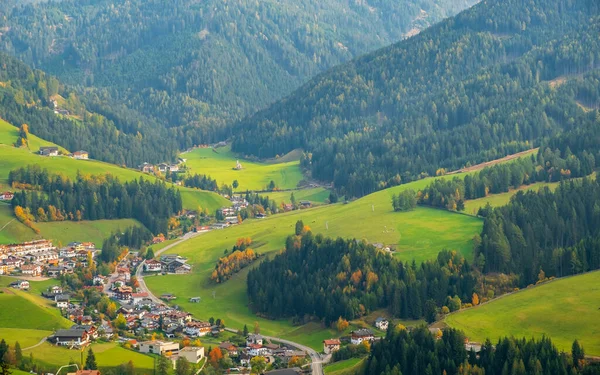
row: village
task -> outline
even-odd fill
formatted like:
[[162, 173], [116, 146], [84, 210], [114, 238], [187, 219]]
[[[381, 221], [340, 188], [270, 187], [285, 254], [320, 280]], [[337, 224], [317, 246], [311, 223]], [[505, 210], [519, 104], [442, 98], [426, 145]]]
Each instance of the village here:
[[[176, 254], [165, 254], [155, 258], [147, 259], [140, 257], [137, 252], [128, 252], [121, 258], [110, 275], [94, 274], [90, 285], [85, 285], [79, 290], [73, 288], [68, 282], [64, 282], [66, 276], [87, 271], [98, 261], [99, 250], [90, 242], [71, 242], [66, 246], [58, 248], [51, 241], [42, 239], [18, 244], [0, 245], [0, 274], [18, 277], [10, 286], [24, 291], [30, 290], [30, 281], [54, 278], [58, 283], [41, 292], [42, 297], [48, 299], [73, 325], [68, 329], [57, 330], [46, 339], [52, 344], [75, 350], [83, 350], [95, 341], [119, 341], [123, 346], [142, 353], [166, 356], [175, 364], [178, 358], [185, 358], [189, 363], [198, 364], [207, 356], [206, 346], [201, 342], [206, 339], [211, 345], [210, 350], [217, 350], [226, 358], [228, 366], [243, 374], [251, 365], [252, 357], [263, 357], [266, 362], [294, 374], [302, 373], [302, 367], [310, 364], [311, 360], [307, 352], [260, 335], [259, 330], [253, 333], [227, 328], [223, 320], [219, 318], [201, 321], [179, 308], [176, 303], [178, 296], [166, 293], [158, 298], [140, 288], [136, 275], [167, 274], [181, 274], [190, 272], [192, 267], [185, 258]], [[322, 354], [326, 360], [335, 352], [345, 345], [359, 346], [364, 342], [371, 342], [377, 339], [373, 330], [363, 328], [352, 332], [346, 337], [324, 340]], [[83, 295], [89, 297], [93, 292], [108, 299], [113, 306], [112, 321], [108, 311], [105, 315], [99, 311], [99, 303], [85, 305]], [[375, 323], [375, 328], [381, 332], [387, 330], [388, 321], [380, 317]], [[185, 296], [189, 303], [201, 303], [201, 297]], [[160, 243], [165, 237], [154, 237], [153, 242]]]

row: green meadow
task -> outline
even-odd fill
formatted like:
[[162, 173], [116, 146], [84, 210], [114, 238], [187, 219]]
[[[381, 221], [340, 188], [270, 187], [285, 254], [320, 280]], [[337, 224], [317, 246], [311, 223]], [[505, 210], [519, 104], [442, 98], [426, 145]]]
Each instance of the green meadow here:
[[[115, 367], [121, 364], [133, 361], [135, 367], [138, 373], [142, 373], [147, 374], [152, 372], [154, 368], [154, 357], [124, 348], [113, 342], [108, 343], [95, 343], [90, 346], [95, 354], [99, 369]], [[29, 355], [29, 351], [33, 353], [35, 360], [43, 363], [47, 366], [57, 368], [71, 362], [81, 364], [82, 353], [78, 350], [72, 350], [62, 347], [55, 346], [49, 343], [45, 343], [40, 346], [33, 349], [24, 351], [24, 355]], [[84, 362], [87, 354], [87, 347], [82, 354]]]
[[[444, 248], [456, 250], [468, 257], [472, 257], [472, 238], [481, 231], [482, 221], [475, 217], [431, 208], [419, 207], [409, 212], [393, 212], [391, 205], [391, 195], [408, 188], [417, 190], [430, 183], [430, 178], [378, 192], [346, 204], [341, 203], [285, 213], [258, 220], [249, 220], [238, 226], [206, 233], [184, 242], [168, 251], [188, 257], [194, 271], [188, 275], [149, 276], [145, 278], [147, 285], [155, 294], [172, 293], [178, 297], [176, 303], [200, 319], [222, 318], [230, 328], [242, 329], [245, 323], [251, 328], [254, 321], [258, 321], [263, 333], [276, 336], [291, 337], [316, 349], [320, 348], [322, 339], [334, 336], [334, 332], [310, 325], [296, 328], [287, 320], [274, 321], [258, 318], [249, 310], [245, 284], [248, 270], [243, 270], [223, 284], [215, 284], [208, 279], [219, 257], [223, 256], [224, 249], [231, 249], [238, 237], [251, 237], [255, 244], [253, 248], [260, 253], [271, 253], [283, 248], [286, 237], [293, 233], [295, 224], [300, 219], [315, 232], [331, 237], [338, 237], [364, 239], [372, 243], [378, 242], [396, 248], [394, 255], [405, 261], [433, 259]], [[188, 302], [188, 297], [201, 296], [202, 302], [194, 304]]]
[[322, 204], [329, 199], [329, 190], [320, 187], [318, 188], [300, 189], [292, 191], [277, 191], [265, 193], [260, 194], [270, 198], [270, 199], [275, 201], [278, 205], [282, 202], [286, 204], [291, 203], [291, 195], [293, 192], [294, 197], [297, 202], [304, 200], [310, 201], [314, 204]]
[[478, 307], [465, 310], [447, 316], [444, 322], [450, 326], [463, 330], [472, 341], [481, 341], [488, 337], [494, 342], [500, 337], [508, 336], [523, 337], [541, 337], [546, 334], [560, 350], [569, 351], [575, 339], [579, 340], [588, 355], [600, 355], [600, 306], [600, 270], [591, 273], [560, 279], [493, 300]]
[[[270, 181], [274, 181], [276, 185], [279, 189], [294, 189], [303, 178], [299, 165], [299, 160], [289, 161], [289, 158], [282, 159], [286, 162], [261, 163], [240, 158], [230, 151], [229, 146], [216, 149], [208, 148], [198, 148], [186, 153], [182, 154], [181, 157], [186, 159], [186, 164], [189, 169], [191, 174], [206, 174], [217, 180], [219, 184], [224, 184], [231, 185], [234, 180], [238, 181], [239, 185], [236, 191], [255, 190], [265, 190]], [[238, 160], [243, 167], [240, 171], [234, 169]]]
[[355, 374], [356, 372], [366, 361], [362, 358], [353, 358], [333, 363], [325, 366], [323, 370], [326, 375], [344, 375]]

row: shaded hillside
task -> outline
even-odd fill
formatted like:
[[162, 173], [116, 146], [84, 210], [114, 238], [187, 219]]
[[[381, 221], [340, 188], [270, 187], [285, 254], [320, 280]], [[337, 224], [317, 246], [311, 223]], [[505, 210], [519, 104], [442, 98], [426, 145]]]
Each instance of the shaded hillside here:
[[475, 0], [415, 0], [358, 2], [345, 0], [317, 1], [256, 1], [242, 0], [228, 1], [100, 0], [69, 0], [22, 6], [0, 5], [0, 47], [33, 65], [57, 76], [69, 84], [101, 88], [119, 100], [138, 111], [156, 119], [163, 125], [177, 128], [177, 137], [183, 149], [193, 144], [217, 140], [226, 134], [221, 128], [225, 121], [250, 113], [289, 93], [315, 74], [366, 52], [401, 39], [407, 33], [412, 33], [472, 5]]
[[288, 97], [237, 124], [233, 150], [262, 157], [270, 157], [302, 146], [313, 156], [305, 155], [303, 165], [312, 169], [313, 177], [334, 182], [338, 189], [351, 196], [360, 196], [381, 188], [435, 173], [440, 168], [451, 170], [529, 148], [559, 131], [584, 110], [576, 103], [575, 92], [586, 95], [586, 102], [597, 102], [597, 91], [585, 89], [585, 81], [580, 82], [581, 89], [569, 90], [547, 82], [563, 75], [567, 81], [599, 67], [600, 60], [599, 29], [600, 7], [596, 1], [538, 0], [489, 0], [435, 26], [414, 37], [347, 63], [317, 77]]

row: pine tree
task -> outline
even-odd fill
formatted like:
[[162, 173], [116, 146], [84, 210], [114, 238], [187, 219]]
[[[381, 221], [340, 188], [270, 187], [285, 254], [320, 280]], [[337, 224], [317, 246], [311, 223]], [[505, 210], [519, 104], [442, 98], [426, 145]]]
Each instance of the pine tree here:
[[14, 347], [15, 353], [15, 358], [17, 363], [20, 363], [23, 357], [22, 352], [22, 350], [19, 342], [17, 340]]
[[243, 330], [243, 336], [246, 337], [247, 337], [249, 333], [247, 325], [245, 323]]
[[89, 370], [97, 370], [97, 365], [95, 357], [95, 355], [93, 352], [91, 346], [88, 351], [88, 354], [85, 363], [84, 369]]
[[158, 360], [157, 369], [157, 374], [160, 375], [168, 375], [170, 366], [169, 359], [168, 359], [164, 356], [160, 356]]

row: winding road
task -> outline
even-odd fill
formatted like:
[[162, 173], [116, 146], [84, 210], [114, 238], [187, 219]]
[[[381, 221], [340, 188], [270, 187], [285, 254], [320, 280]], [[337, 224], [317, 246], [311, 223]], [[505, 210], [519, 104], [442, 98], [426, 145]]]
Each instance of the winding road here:
[[[261, 334], [265, 339], [278, 342], [301, 350], [307, 353], [311, 359], [311, 367], [313, 375], [322, 375], [324, 374], [322, 365], [324, 362], [319, 354], [313, 349], [295, 342], [276, 337], [265, 336]], [[140, 291], [148, 293], [148, 297], [157, 303], [164, 303], [151, 292], [144, 281], [143, 270], [144, 261], [136, 268], [136, 275], [139, 285]], [[164, 252], [178, 245], [183, 242], [209, 231], [201, 231], [203, 232], [187, 233], [176, 241], [155, 252], [155, 256], [157, 257]], [[236, 333], [239, 331], [231, 328], [230, 328], [226, 328], [227, 331]]]

